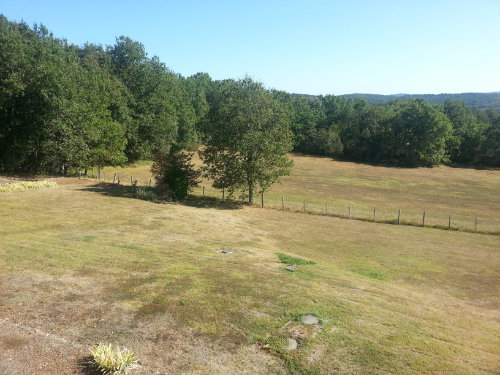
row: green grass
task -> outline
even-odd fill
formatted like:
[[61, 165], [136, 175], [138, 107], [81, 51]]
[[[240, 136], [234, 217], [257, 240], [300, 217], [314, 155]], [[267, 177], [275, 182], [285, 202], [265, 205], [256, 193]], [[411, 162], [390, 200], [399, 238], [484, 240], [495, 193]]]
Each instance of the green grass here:
[[281, 253], [277, 253], [279, 260], [283, 263], [290, 265], [308, 265], [315, 264], [315, 262], [306, 260], [299, 258], [294, 257]]
[[[223, 205], [215, 199], [191, 199], [182, 204], [174, 203], [160, 204], [134, 198], [128, 187], [122, 189], [110, 184], [75, 179], [60, 181], [58, 189], [29, 190], [21, 194], [0, 194], [0, 319], [8, 319], [49, 331], [86, 346], [105, 341], [132, 348], [141, 359], [144, 372], [173, 373], [368, 373], [408, 374], [453, 373], [483, 374], [499, 372], [500, 251], [498, 237], [420, 227], [390, 225], [236, 205]], [[311, 313], [322, 319], [317, 328], [300, 324], [300, 315]], [[286, 264], [309, 263], [293, 273], [285, 272], [278, 260]], [[298, 338], [299, 345], [296, 351], [285, 351], [284, 346], [290, 337]], [[221, 249], [232, 248], [233, 254], [222, 254]], [[401, 178], [410, 178], [403, 169]]]

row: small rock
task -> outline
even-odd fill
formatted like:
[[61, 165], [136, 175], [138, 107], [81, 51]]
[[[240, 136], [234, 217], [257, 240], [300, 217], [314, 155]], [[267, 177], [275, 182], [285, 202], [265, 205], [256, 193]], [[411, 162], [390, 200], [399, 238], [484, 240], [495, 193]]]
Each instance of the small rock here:
[[303, 315], [301, 318], [301, 322], [308, 325], [318, 324], [319, 320], [316, 316], [312, 315]]
[[293, 272], [297, 271], [297, 267], [293, 266], [287, 266], [286, 269], [287, 270], [291, 272]]
[[295, 339], [289, 338], [288, 341], [288, 345], [286, 349], [287, 350], [293, 350], [297, 349], [297, 345], [298, 345], [297, 341]]
[[234, 252], [230, 249], [223, 249], [221, 252], [221, 253], [226, 254], [231, 254]]

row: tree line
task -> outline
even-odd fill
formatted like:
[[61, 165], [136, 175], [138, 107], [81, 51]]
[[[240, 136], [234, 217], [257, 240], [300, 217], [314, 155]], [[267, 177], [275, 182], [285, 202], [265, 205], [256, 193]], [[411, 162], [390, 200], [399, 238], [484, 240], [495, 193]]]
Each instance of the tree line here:
[[429, 166], [445, 163], [473, 165], [500, 166], [500, 114], [494, 109], [481, 110], [470, 108], [459, 101], [448, 101], [441, 105], [433, 105], [421, 99], [397, 100], [382, 104], [371, 104], [361, 99], [352, 99], [330, 95], [315, 97], [270, 90], [249, 79], [215, 81], [206, 73], [199, 73], [186, 78], [172, 71], [157, 57], [149, 57], [141, 43], [124, 36], [118, 37], [114, 45], [104, 46], [88, 43], [80, 47], [55, 37], [42, 25], [29, 26], [23, 22], [12, 22], [0, 15], [0, 171], [66, 173], [70, 170], [121, 164], [181, 150], [196, 150], [203, 144], [201, 155], [216, 185], [231, 192], [236, 188], [245, 188], [247, 197], [266, 188], [290, 168], [285, 153], [292, 151], [377, 163], [413, 166]]
[[390, 95], [368, 94], [346, 94], [341, 96], [347, 98], [354, 99], [363, 98], [371, 104], [383, 104], [398, 99], [422, 99], [432, 104], [443, 104], [446, 100], [458, 101], [462, 101], [466, 106], [479, 109], [486, 109], [493, 108], [500, 111], [500, 92], [491, 92], [487, 93], [469, 93], [447, 94], [402, 94]]
[[320, 96], [294, 95], [282, 92], [275, 92], [282, 102], [286, 103], [292, 123], [295, 151], [311, 154], [341, 157], [349, 160], [405, 166], [432, 166], [444, 163], [473, 166], [500, 166], [500, 111], [492, 108], [484, 110], [468, 107], [461, 101], [447, 100], [442, 104], [431, 104], [422, 99], [400, 99], [381, 104], [371, 104], [363, 99], [351, 99], [334, 95]]

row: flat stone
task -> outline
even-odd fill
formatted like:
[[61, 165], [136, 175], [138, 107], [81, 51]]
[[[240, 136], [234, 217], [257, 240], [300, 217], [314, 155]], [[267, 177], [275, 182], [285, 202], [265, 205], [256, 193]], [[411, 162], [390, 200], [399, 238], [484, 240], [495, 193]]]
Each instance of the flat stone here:
[[221, 253], [226, 254], [231, 254], [234, 252], [230, 249], [223, 249], [221, 252]]
[[287, 345], [286, 350], [293, 350], [297, 349], [298, 344], [296, 340], [291, 338], [289, 338], [288, 341], [288, 347]]
[[286, 269], [287, 270], [291, 272], [293, 272], [297, 271], [297, 267], [293, 266], [287, 266]]
[[319, 323], [319, 319], [316, 316], [312, 315], [304, 315], [301, 317], [301, 321], [302, 323], [310, 325], [317, 324]]

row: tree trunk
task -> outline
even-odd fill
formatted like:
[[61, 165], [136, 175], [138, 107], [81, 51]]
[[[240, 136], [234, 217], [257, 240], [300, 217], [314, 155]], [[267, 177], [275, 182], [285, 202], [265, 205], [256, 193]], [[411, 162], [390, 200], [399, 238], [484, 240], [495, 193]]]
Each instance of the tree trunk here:
[[253, 186], [250, 186], [249, 184], [249, 204], [253, 204]]

